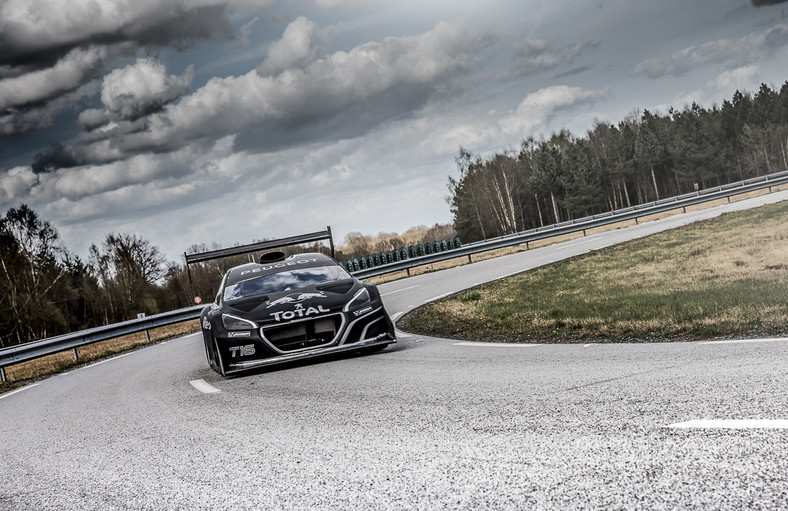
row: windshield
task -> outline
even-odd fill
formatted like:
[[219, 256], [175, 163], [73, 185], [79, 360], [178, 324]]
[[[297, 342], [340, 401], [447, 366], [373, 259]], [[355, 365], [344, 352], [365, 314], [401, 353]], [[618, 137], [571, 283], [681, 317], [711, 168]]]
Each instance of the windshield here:
[[228, 286], [224, 289], [223, 298], [226, 301], [296, 289], [312, 286], [323, 283], [352, 278], [341, 266], [331, 266], [294, 269], [273, 274], [258, 276]]

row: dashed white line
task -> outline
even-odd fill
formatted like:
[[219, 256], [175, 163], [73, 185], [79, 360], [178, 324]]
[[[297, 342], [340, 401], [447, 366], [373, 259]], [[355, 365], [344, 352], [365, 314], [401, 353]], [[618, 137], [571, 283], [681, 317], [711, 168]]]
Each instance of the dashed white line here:
[[419, 287], [419, 285], [416, 285], [412, 286], [385, 293], [382, 293], [381, 296], [386, 296], [400, 292], [418, 287]]
[[733, 419], [715, 420], [692, 420], [667, 426], [668, 428], [683, 429], [688, 429], [692, 428], [697, 429], [788, 429], [788, 420], [745, 419]]
[[207, 394], [220, 393], [221, 391], [206, 382], [202, 379], [194, 380], [189, 382], [192, 386], [201, 392]]
[[741, 344], [752, 343], [775, 342], [788, 342], [788, 337], [784, 338], [770, 338], [750, 339], [730, 340], [708, 341], [699, 342], [698, 344], [710, 345], [717, 344]]
[[454, 346], [481, 347], [506, 348], [526, 348], [540, 346], [540, 344], [509, 343], [475, 342], [461, 342], [453, 343]]
[[3, 399], [15, 394], [39, 385], [39, 383], [34, 383], [12, 391], [0, 395], [0, 399]]

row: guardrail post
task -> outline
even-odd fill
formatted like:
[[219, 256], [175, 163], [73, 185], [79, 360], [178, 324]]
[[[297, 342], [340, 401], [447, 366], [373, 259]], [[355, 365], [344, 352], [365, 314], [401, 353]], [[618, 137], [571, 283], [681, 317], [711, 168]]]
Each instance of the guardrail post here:
[[730, 196], [727, 196], [727, 202], [730, 203], [731, 201]]
[[7, 379], [4, 367], [0, 367], [0, 379], [3, 383], [7, 382]]
[[530, 246], [528, 241], [526, 241], [526, 250], [530, 250]]
[[410, 276], [410, 268], [406, 268], [406, 273], [409, 278]]
[[637, 225], [639, 225], [638, 217], [635, 217], [636, 226]]
[[583, 229], [583, 236], [586, 237], [586, 229]]
[[683, 206], [682, 209], [683, 209], [683, 213], [684, 213], [688, 212], [686, 210], [686, 206]]
[[471, 254], [468, 254], [468, 263], [471, 264], [472, 262]]
[[78, 362], [79, 358], [78, 357], [77, 349], [75, 346], [73, 349], [74, 361], [77, 362]]
[[151, 339], [150, 337], [149, 330], [145, 330], [146, 341], [147, 343], [151, 343]]

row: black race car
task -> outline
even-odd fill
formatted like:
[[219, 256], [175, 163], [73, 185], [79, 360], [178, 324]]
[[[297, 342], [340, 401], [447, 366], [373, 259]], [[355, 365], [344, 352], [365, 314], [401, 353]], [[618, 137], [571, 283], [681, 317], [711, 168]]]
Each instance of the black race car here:
[[282, 252], [263, 255], [260, 264], [251, 263], [232, 268], [224, 276], [215, 301], [203, 309], [201, 315], [202, 330], [207, 358], [211, 367], [224, 376], [253, 368], [349, 350], [379, 350], [396, 341], [394, 326], [384, 308], [376, 285], [353, 278], [336, 260], [319, 253], [298, 254], [285, 258]]

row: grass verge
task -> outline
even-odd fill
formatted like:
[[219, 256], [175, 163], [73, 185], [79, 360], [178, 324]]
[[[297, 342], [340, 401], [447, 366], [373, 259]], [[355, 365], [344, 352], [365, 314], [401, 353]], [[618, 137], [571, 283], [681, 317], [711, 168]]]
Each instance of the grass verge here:
[[597, 342], [693, 340], [732, 336], [780, 335], [788, 332], [788, 201], [746, 211], [733, 213], [623, 244], [481, 286], [416, 310], [399, 321], [400, 328], [425, 335], [461, 339], [512, 342]]

